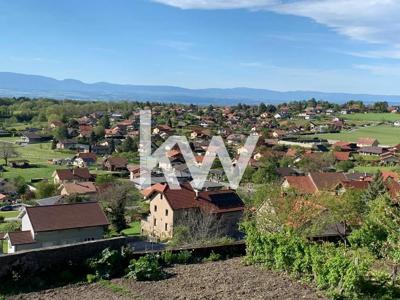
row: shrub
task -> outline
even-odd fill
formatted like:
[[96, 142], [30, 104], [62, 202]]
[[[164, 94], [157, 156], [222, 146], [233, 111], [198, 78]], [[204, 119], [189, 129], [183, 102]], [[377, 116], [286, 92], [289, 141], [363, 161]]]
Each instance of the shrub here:
[[222, 256], [220, 254], [216, 253], [213, 250], [208, 257], [203, 259], [203, 261], [207, 262], [207, 261], [211, 262], [212, 261], [217, 261], [222, 259]]
[[0, 216], [0, 224], [3, 223], [4, 223], [5, 217], [4, 216]]
[[120, 274], [124, 268], [124, 259], [120, 251], [114, 250], [110, 250], [108, 247], [101, 252], [99, 256], [92, 258], [88, 260], [88, 265], [91, 270], [94, 271], [93, 277], [89, 274], [87, 279], [93, 280], [108, 279]]
[[175, 264], [187, 264], [191, 262], [192, 260], [192, 252], [187, 250], [183, 250], [185, 251], [180, 251], [176, 253], [172, 253], [171, 251], [165, 251], [161, 253], [160, 257], [160, 261], [163, 265], [168, 266]]
[[147, 255], [143, 256], [136, 260], [132, 260], [128, 268], [128, 272], [126, 276], [127, 278], [131, 278], [135, 279], [139, 281], [151, 281], [160, 280], [166, 277], [166, 273], [163, 269], [159, 262], [158, 256], [153, 255]]
[[340, 245], [337, 246], [331, 243], [318, 244], [310, 242], [297, 235], [293, 232], [285, 229], [280, 232], [262, 232], [258, 231], [254, 223], [245, 224], [246, 230], [247, 256], [246, 261], [250, 263], [260, 263], [272, 269], [280, 271], [284, 271], [295, 276], [312, 281], [316, 284], [318, 288], [326, 290], [329, 295], [335, 298], [356, 298], [360, 295], [370, 266], [373, 260], [370, 254], [363, 249], [354, 250]]

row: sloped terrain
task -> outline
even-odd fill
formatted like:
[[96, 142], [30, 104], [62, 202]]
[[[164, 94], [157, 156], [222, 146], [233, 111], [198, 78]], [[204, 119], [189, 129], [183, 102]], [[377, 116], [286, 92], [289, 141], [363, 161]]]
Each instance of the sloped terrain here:
[[9, 299], [108, 299], [232, 299], [326, 299], [311, 288], [286, 276], [254, 266], [244, 266], [239, 257], [225, 261], [213, 262], [191, 265], [179, 265], [168, 269], [168, 273], [172, 275], [167, 279], [155, 282], [138, 282], [134, 280], [116, 279], [109, 282], [86, 285], [75, 285], [62, 288], [34, 293], [19, 295]]

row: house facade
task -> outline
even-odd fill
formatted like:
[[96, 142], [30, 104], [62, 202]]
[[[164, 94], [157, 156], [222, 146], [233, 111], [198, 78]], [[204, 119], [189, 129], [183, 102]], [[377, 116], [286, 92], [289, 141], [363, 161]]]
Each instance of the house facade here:
[[157, 184], [143, 191], [145, 198], [149, 199], [150, 205], [150, 214], [141, 223], [142, 234], [157, 238], [161, 240], [172, 238], [174, 234], [174, 228], [177, 226], [189, 226], [188, 221], [188, 216], [196, 218], [205, 215], [218, 220], [217, 230], [225, 235], [234, 236], [238, 233], [238, 225], [244, 210], [244, 204], [234, 190], [195, 190], [188, 184], [182, 184], [180, 190], [172, 190], [165, 184]]
[[8, 253], [12, 253], [20, 251], [53, 246], [70, 244], [101, 239], [104, 237], [105, 231], [109, 224], [108, 220], [101, 207], [97, 202], [85, 202], [87, 203], [67, 204], [42, 206], [30, 207], [26, 207], [25, 213], [22, 219], [21, 231], [15, 232], [10, 232], [5, 235], [5, 239], [8, 244]]

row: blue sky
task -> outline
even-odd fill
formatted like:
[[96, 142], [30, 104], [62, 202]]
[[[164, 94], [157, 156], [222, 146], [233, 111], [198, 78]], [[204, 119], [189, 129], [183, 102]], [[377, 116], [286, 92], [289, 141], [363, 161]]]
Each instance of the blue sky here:
[[194, 88], [217, 87], [237, 87], [241, 86], [279, 90], [309, 90], [391, 94], [400, 94], [400, 14], [400, 1], [392, 0], [155, 0], [88, 0], [82, 1], [74, 0], [42, 1], [26, 0], [12, 1], [0, 0], [0, 71], [5, 71], [44, 75], [60, 79], [73, 78], [88, 82], [106, 81], [116, 83], [163, 85], [173, 85]]

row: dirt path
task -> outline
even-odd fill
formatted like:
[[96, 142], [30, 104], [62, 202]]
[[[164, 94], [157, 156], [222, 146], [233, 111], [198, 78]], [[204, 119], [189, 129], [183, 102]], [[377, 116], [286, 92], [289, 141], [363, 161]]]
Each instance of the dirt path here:
[[168, 270], [173, 276], [165, 280], [154, 282], [137, 282], [133, 280], [119, 279], [113, 280], [109, 283], [98, 283], [90, 285], [72, 286], [14, 297], [13, 299], [89, 299], [93, 300], [127, 299], [227, 299], [326, 299], [319, 295], [312, 289], [283, 275], [253, 266], [244, 266], [239, 258], [229, 260], [192, 265], [179, 265]]

